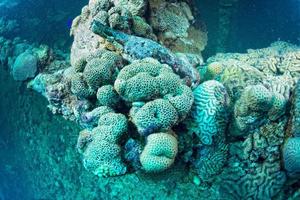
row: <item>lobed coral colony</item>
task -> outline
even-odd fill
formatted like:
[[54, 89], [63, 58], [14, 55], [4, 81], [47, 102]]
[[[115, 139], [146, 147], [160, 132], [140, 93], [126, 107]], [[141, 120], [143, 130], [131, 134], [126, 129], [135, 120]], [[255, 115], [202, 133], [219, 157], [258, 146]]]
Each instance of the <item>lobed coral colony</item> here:
[[207, 192], [213, 192], [216, 199], [284, 199], [283, 195], [288, 192], [293, 193], [300, 171], [300, 47], [284, 42], [276, 42], [267, 48], [255, 50], [250, 49], [247, 53], [220, 53], [210, 58], [204, 63], [201, 53], [207, 43], [207, 33], [195, 25], [192, 6], [186, 2], [161, 0], [91, 0], [82, 10], [81, 14], [73, 20], [71, 33], [74, 37], [70, 58], [60, 52], [44, 46], [31, 45], [17, 38], [12, 41], [1, 38], [1, 62], [10, 64], [13, 79], [22, 81], [30, 79], [28, 86], [45, 96], [49, 102], [49, 109], [55, 114], [59, 114], [80, 124], [83, 130], [79, 134], [77, 148], [81, 155], [85, 169], [98, 176], [107, 177], [139, 172], [158, 173], [168, 169], [180, 162], [189, 168], [196, 184]]

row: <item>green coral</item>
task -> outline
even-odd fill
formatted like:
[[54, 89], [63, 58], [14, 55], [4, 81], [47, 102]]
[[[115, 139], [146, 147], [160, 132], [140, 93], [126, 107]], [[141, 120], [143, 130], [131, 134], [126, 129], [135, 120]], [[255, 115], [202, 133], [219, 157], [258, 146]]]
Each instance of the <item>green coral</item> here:
[[119, 96], [114, 89], [112, 85], [105, 85], [101, 87], [97, 90], [97, 101], [98, 105], [103, 106], [108, 106], [114, 108], [119, 104], [120, 100]]
[[169, 76], [169, 74], [174, 74], [178, 83], [179, 79], [174, 73], [171, 68], [166, 65], [161, 64], [156, 60], [148, 58], [142, 60], [134, 62], [131, 64], [126, 66], [122, 69], [118, 75], [116, 80], [114, 86], [117, 92], [121, 95], [123, 99], [130, 102], [151, 100], [159, 97], [161, 90], [166, 88], [160, 88], [159, 85], [160, 80], [165, 76]]
[[[88, 171], [92, 171], [96, 175], [105, 177], [110, 176], [122, 175], [122, 174], [126, 173], [127, 168], [122, 161], [121, 154], [121, 148], [118, 144], [120, 139], [127, 131], [127, 119], [123, 114], [119, 114], [111, 112], [103, 115], [99, 118], [98, 126], [89, 132], [82, 132], [87, 134], [83, 134], [82, 139], [77, 141], [81, 143], [78, 143], [77, 146], [86, 148], [79, 148], [83, 155], [83, 160], [84, 166]], [[88, 138], [88, 141], [85, 140]]]
[[246, 106], [247, 105], [246, 109], [250, 109], [254, 111], [266, 111], [270, 109], [272, 105], [272, 93], [266, 88], [262, 85], [256, 85], [252, 86], [249, 86], [249, 87], [245, 89], [245, 91], [241, 97], [241, 101], [245, 103], [246, 102], [247, 102]]
[[241, 94], [247, 86], [259, 84], [265, 78], [263, 74], [261, 72], [254, 68], [246, 65], [241, 65], [241, 63], [231, 59], [226, 63], [226, 67], [220, 75], [220, 80], [219, 80], [226, 88], [230, 97], [234, 103], [238, 98], [239, 98]]
[[228, 114], [229, 98], [227, 92], [225, 88], [222, 84], [215, 80], [211, 80], [203, 83], [196, 88], [193, 92], [195, 99], [194, 104], [192, 110], [192, 120], [190, 125], [192, 130], [199, 138], [202, 143], [208, 145], [212, 144], [213, 136], [218, 134], [222, 135], [225, 131], [226, 126], [228, 118]]
[[[103, 139], [107, 141], [114, 142], [118, 142], [121, 137], [127, 130], [127, 121], [126, 117], [122, 114], [112, 113], [108, 113], [106, 114], [101, 116], [98, 123], [98, 127], [97, 127], [92, 131], [95, 133], [100, 133], [96, 135], [101, 135], [101, 138], [103, 135]], [[102, 133], [101, 130], [106, 130], [108, 131], [107, 134]]]
[[143, 135], [147, 135], [158, 131], [164, 131], [168, 130], [177, 123], [178, 119], [178, 116], [175, 108], [166, 100], [160, 99], [156, 99], [158, 100], [151, 101], [147, 103], [139, 109], [133, 114], [132, 119], [139, 132]]
[[237, 164], [239, 163], [228, 161], [229, 165], [221, 176], [220, 189], [221, 193], [229, 195], [228, 199], [232, 199], [236, 200], [241, 199], [273, 199], [278, 193], [283, 186], [286, 180], [286, 176], [284, 172], [280, 170], [280, 164], [267, 162], [262, 164], [256, 164], [256, 166], [249, 169], [244, 169], [243, 164]]
[[236, 103], [234, 107], [234, 126], [239, 130], [230, 132], [234, 135], [242, 135], [251, 130], [253, 130], [270, 120], [274, 121], [284, 114], [285, 110], [286, 102], [285, 98], [280, 94], [276, 92], [271, 91], [262, 85], [255, 85], [246, 87], [242, 94], [240, 98]]
[[171, 94], [168, 94], [163, 98], [168, 100], [176, 110], [179, 118], [179, 121], [182, 121], [188, 114], [191, 109], [192, 103], [193, 105], [194, 98], [193, 94], [190, 88], [186, 86], [183, 86], [179, 88], [178, 87], [175, 93]]
[[140, 156], [140, 160], [143, 168], [146, 172], [160, 172], [167, 169], [168, 168], [172, 165], [174, 161], [178, 151], [178, 143], [176, 137], [175, 138], [172, 134], [164, 133], [153, 133], [147, 137], [147, 143], [142, 152]]
[[84, 69], [87, 63], [86, 58], [82, 57], [78, 59], [73, 65], [74, 68], [76, 72], [83, 72]]
[[111, 66], [108, 65], [108, 63], [103, 62], [103, 60], [99, 58], [95, 58], [87, 63], [83, 72], [84, 77], [89, 86], [95, 90], [99, 88], [100, 86], [105, 85], [112, 83], [112, 76], [113, 72], [112, 71]]
[[98, 122], [101, 116], [114, 111], [111, 107], [105, 106], [99, 106], [88, 112], [82, 113], [81, 116], [81, 120], [83, 127], [94, 127], [98, 125]]
[[111, 143], [101, 139], [100, 140], [96, 139], [93, 139], [93, 140], [87, 147], [83, 154], [83, 159], [84, 167], [89, 171], [91, 171], [96, 175], [104, 177], [110, 176], [114, 176], [124, 174], [126, 171], [126, 167], [122, 162], [121, 158], [120, 157], [121, 147], [116, 144]]
[[131, 64], [124, 67], [118, 75], [114, 85], [115, 89], [124, 100], [136, 104], [136, 102], [144, 102], [140, 107], [133, 106], [130, 113], [139, 132], [143, 135], [147, 135], [152, 132], [165, 131], [184, 119], [189, 112], [192, 106], [194, 98], [191, 89], [185, 85], [179, 77], [173, 72], [171, 68], [166, 65], [161, 64], [156, 60], [149, 58], [148, 58], [134, 62]]
[[297, 138], [289, 138], [285, 143], [283, 149], [283, 156], [284, 166], [287, 171], [291, 173], [299, 173], [300, 171], [300, 138], [296, 137]]
[[281, 116], [285, 114], [287, 101], [284, 97], [284, 96], [278, 93], [274, 92], [273, 95], [272, 107], [271, 108], [268, 112], [269, 119], [274, 121], [280, 117]]
[[75, 73], [73, 74], [73, 78], [71, 81], [71, 91], [77, 96], [86, 98], [95, 94], [98, 88], [104, 85], [112, 84], [115, 79], [116, 75], [118, 71], [118, 68], [122, 66], [122, 58], [118, 55], [110, 51], [104, 50], [98, 50], [83, 58], [81, 58], [73, 64], [73, 68], [75, 69]]
[[204, 145], [200, 148], [199, 149], [198, 156], [195, 161], [194, 164], [195, 167], [200, 180], [204, 182], [212, 182], [215, 178], [222, 170], [227, 161], [228, 153], [228, 146], [229, 145], [225, 144], [224, 134], [218, 138], [217, 142], [215, 140], [213, 145]]
[[93, 90], [91, 89], [85, 80], [83, 74], [81, 73], [76, 73], [72, 75], [71, 80], [71, 92], [77, 96], [82, 98], [86, 98], [89, 97], [94, 94]]

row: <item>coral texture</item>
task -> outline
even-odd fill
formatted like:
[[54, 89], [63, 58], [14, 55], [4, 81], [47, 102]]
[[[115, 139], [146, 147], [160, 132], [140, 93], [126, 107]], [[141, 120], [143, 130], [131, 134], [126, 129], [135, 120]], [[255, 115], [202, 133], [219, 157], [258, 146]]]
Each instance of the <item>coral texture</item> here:
[[194, 105], [192, 111], [192, 117], [191, 128], [196, 134], [200, 139], [201, 143], [208, 145], [212, 144], [213, 136], [218, 134], [223, 135], [225, 131], [228, 119], [229, 99], [228, 95], [224, 86], [220, 83], [216, 81], [212, 80], [203, 83], [196, 88], [193, 92], [195, 99]]
[[140, 107], [138, 106], [133, 106], [131, 112], [131, 116], [139, 132], [143, 135], [147, 135], [156, 132], [169, 130], [173, 126], [184, 119], [190, 111], [193, 101], [193, 96], [190, 88], [183, 84], [179, 77], [166, 65], [161, 64], [156, 60], [148, 58], [134, 62], [133, 63], [124, 67], [117, 76], [114, 86], [119, 95], [126, 101], [131, 102], [147, 102]]
[[283, 149], [283, 154], [284, 166], [287, 171], [291, 173], [299, 173], [300, 171], [300, 152], [299, 154], [300, 148], [300, 138], [296, 137], [298, 138], [289, 138], [285, 143]]
[[267, 123], [267, 120], [275, 120], [282, 116], [285, 112], [286, 101], [282, 95], [278, 93], [270, 92], [267, 88], [262, 85], [255, 85], [246, 87], [239, 100], [236, 102], [234, 110], [235, 124], [239, 130], [237, 133], [232, 134], [242, 134], [248, 132], [265, 123]]
[[121, 175], [125, 173], [127, 169], [122, 161], [121, 154], [121, 148], [118, 144], [120, 139], [127, 131], [127, 120], [125, 116], [121, 114], [111, 113], [106, 113], [101, 116], [98, 122], [98, 126], [93, 129], [88, 135], [87, 130], [81, 134], [81, 139], [78, 140], [77, 146], [79, 150], [83, 155], [83, 159], [84, 167], [88, 170], [99, 176], [107, 177], [108, 176], [114, 176]]
[[164, 170], [170, 167], [173, 163], [177, 154], [178, 150], [178, 144], [177, 140], [173, 135], [166, 133], [153, 133], [147, 137], [147, 143], [142, 152], [140, 158], [143, 169], [148, 172], [159, 172]]

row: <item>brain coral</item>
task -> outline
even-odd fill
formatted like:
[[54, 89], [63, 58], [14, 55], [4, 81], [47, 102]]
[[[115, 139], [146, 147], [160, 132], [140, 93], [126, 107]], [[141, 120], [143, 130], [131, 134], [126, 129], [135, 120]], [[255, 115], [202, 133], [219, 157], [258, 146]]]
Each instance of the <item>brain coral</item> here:
[[284, 145], [283, 151], [283, 155], [284, 165], [285, 169], [289, 172], [294, 173], [300, 172], [300, 138], [296, 137], [298, 138], [289, 138]]
[[165, 131], [169, 129], [177, 123], [183, 120], [190, 111], [194, 98], [191, 89], [185, 85], [183, 83], [179, 77], [167, 65], [161, 64], [156, 60], [149, 58], [147, 58], [142, 60], [134, 62], [131, 64], [124, 67], [118, 75], [114, 85], [115, 89], [124, 100], [130, 102], [146, 102], [139, 109], [135, 107], [132, 109], [131, 114], [132, 119], [138, 130], [143, 135], [147, 135], [154, 132]]
[[140, 156], [140, 161], [144, 170], [148, 172], [159, 172], [164, 170], [170, 167], [173, 163], [177, 154], [178, 150], [178, 144], [177, 140], [173, 135], [166, 133], [153, 133], [147, 137], [147, 143]]
[[144, 135], [148, 135], [156, 131], [165, 131], [169, 129], [173, 126], [178, 122], [178, 116], [176, 110], [167, 100], [161, 99], [156, 99], [158, 100], [151, 101], [147, 103], [139, 109], [138, 110], [137, 112], [133, 114], [132, 118], [134, 123], [138, 130], [140, 134]]
[[101, 85], [104, 85], [112, 83], [112, 71], [111, 66], [109, 66], [100, 59], [98, 58], [96, 58], [87, 63], [83, 72], [83, 75], [86, 81], [90, 87], [94, 89], [98, 89]]
[[215, 176], [221, 172], [227, 160], [228, 154], [228, 145], [226, 145], [224, 139], [224, 135], [222, 135], [215, 141], [214, 141], [213, 145], [204, 145], [198, 148], [196, 160], [193, 163], [196, 169], [198, 175], [200, 179], [201, 180], [205, 182], [211, 182], [215, 177]]
[[82, 113], [81, 116], [81, 125], [84, 127], [93, 127], [98, 125], [99, 118], [103, 115], [112, 112], [114, 112], [112, 108], [107, 106], [100, 106], [88, 112]]
[[228, 117], [226, 112], [228, 111], [229, 100], [228, 95], [224, 86], [220, 83], [214, 80], [210, 80], [212, 81], [207, 81], [198, 86], [193, 92], [195, 99], [192, 111], [192, 129], [200, 139], [202, 143], [207, 145], [212, 144], [212, 137], [217, 134], [223, 134], [225, 130], [227, 122]]
[[267, 162], [262, 164], [257, 164], [252, 168], [247, 170], [243, 169], [243, 165], [236, 162], [228, 161], [229, 165], [224, 172], [221, 174], [222, 180], [220, 183], [220, 192], [226, 194], [230, 194], [230, 199], [238, 200], [241, 199], [273, 199], [278, 193], [283, 186], [286, 180], [286, 176], [284, 172], [280, 170], [280, 164]]
[[97, 101], [98, 105], [103, 106], [108, 106], [113, 108], [117, 107], [117, 106], [120, 101], [120, 99], [118, 95], [114, 89], [112, 85], [105, 85], [101, 87], [97, 90]]
[[83, 155], [83, 159], [84, 167], [88, 170], [99, 176], [104, 176], [102, 177], [121, 175], [126, 173], [127, 168], [122, 161], [121, 154], [121, 148], [118, 144], [120, 139], [127, 131], [127, 119], [123, 114], [119, 114], [111, 112], [102, 115], [99, 120], [98, 126], [91, 131], [83, 131], [77, 146]]
[[79, 60], [76, 64], [73, 64], [73, 68], [76, 70], [71, 81], [71, 91], [77, 96], [84, 98], [86, 98], [95, 94], [98, 88], [104, 85], [113, 84], [114, 79], [115, 79], [118, 68], [122, 66], [122, 58], [118, 55], [112, 52], [105, 50], [99, 50], [92, 53], [88, 56]]
[[94, 92], [89, 86], [85, 80], [83, 74], [81, 73], [74, 73], [71, 78], [71, 92], [77, 96], [82, 98], [86, 98], [89, 97], [94, 94]]
[[[122, 69], [118, 75], [116, 80], [114, 86], [117, 92], [121, 95], [123, 99], [130, 102], [151, 100], [159, 97], [170, 91], [176, 87], [174, 85], [181, 83], [179, 77], [174, 74], [171, 68], [166, 65], [161, 64], [156, 60], [147, 58], [139, 61], [134, 62], [131, 64], [126, 66]], [[166, 82], [167, 80], [163, 77], [166, 76], [173, 78], [168, 84], [162, 85], [160, 89], [159, 83], [163, 81]], [[173, 85], [170, 84], [173, 82]]]
[[84, 166], [87, 170], [92, 172], [96, 175], [105, 177], [110, 176], [114, 176], [124, 174], [126, 171], [126, 167], [122, 162], [121, 158], [120, 157], [121, 147], [116, 144], [111, 143], [101, 139], [93, 139], [93, 140], [87, 147], [83, 154], [83, 160]]
[[243, 134], [248, 131], [256, 128], [267, 122], [267, 120], [275, 120], [279, 118], [285, 111], [286, 101], [284, 97], [280, 94], [269, 90], [264, 86], [260, 84], [256, 85], [253, 85], [246, 87], [242, 94], [240, 98], [236, 103], [234, 109], [234, 114], [235, 124], [239, 131], [232, 134]]
[[293, 101], [293, 108], [291, 112], [292, 112], [292, 134], [299, 137], [300, 135], [300, 78], [297, 82], [294, 92]]

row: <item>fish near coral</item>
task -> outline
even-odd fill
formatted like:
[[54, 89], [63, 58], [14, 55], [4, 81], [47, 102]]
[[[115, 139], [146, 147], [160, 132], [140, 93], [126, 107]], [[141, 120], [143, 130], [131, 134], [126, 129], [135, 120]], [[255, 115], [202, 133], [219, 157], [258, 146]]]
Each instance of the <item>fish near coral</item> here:
[[96, 34], [102, 36], [100, 37], [108, 38], [112, 37], [115, 40], [120, 43], [124, 46], [124, 53], [125, 53], [124, 57], [127, 57], [130, 61], [151, 57], [156, 59], [163, 64], [167, 64], [172, 67], [173, 71], [177, 74], [182, 78], [186, 78], [188, 84], [194, 87], [198, 86], [199, 80], [199, 74], [197, 70], [189, 63], [185, 61], [180, 59], [173, 53], [168, 49], [156, 42], [152, 40], [140, 37], [129, 35], [119, 31], [114, 30], [111, 28], [102, 24], [101, 22], [93, 20], [91, 27], [91, 30]]

